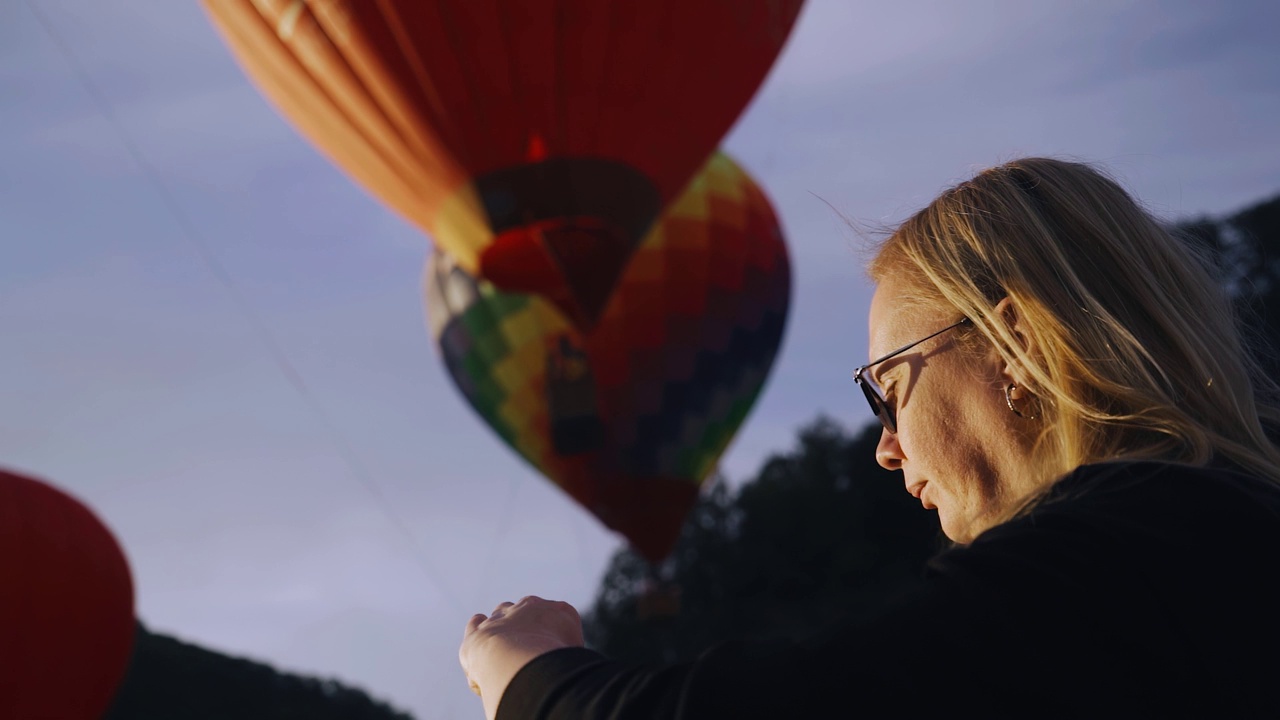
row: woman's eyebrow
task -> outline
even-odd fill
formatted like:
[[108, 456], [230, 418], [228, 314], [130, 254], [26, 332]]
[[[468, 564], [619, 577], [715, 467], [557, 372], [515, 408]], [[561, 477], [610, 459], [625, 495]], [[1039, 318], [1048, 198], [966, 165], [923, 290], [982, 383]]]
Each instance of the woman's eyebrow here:
[[882, 378], [893, 373], [898, 369], [905, 365], [905, 361], [910, 352], [910, 351], [891, 358], [882, 362], [871, 369], [871, 376], [877, 383], [883, 386]]

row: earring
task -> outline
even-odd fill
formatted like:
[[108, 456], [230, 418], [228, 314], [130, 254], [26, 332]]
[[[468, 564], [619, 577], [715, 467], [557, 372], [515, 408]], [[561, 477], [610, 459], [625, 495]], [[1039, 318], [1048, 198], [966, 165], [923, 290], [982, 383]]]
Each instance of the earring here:
[[1025, 415], [1015, 407], [1011, 396], [1011, 392], [1017, 385], [1011, 382], [1004, 390], [1006, 402], [1010, 410], [1016, 415], [1021, 418], [1030, 419], [1036, 419], [1039, 415]]

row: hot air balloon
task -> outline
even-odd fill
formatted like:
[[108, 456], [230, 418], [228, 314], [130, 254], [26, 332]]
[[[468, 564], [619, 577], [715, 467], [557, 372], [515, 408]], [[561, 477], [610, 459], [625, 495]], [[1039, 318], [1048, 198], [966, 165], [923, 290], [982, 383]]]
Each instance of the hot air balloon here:
[[121, 548], [105, 525], [83, 503], [42, 481], [0, 470], [0, 718], [98, 720], [104, 713], [124, 675], [130, 656], [135, 631], [133, 587], [129, 568]]
[[705, 162], [756, 91], [788, 37], [804, 0], [232, 0], [204, 0], [204, 6], [248, 75], [300, 130], [353, 178], [427, 233], [465, 272], [509, 292], [538, 293], [555, 303], [576, 326], [587, 329], [598, 319], [626, 263], [664, 207], [677, 196]]
[[424, 283], [429, 324], [451, 378], [472, 406], [506, 443], [656, 565], [669, 554], [702, 484], [750, 410], [767, 377], [782, 338], [790, 297], [790, 265], [779, 223], [766, 196], [728, 156], [718, 153], [653, 227], [626, 268], [598, 323], [589, 331], [578, 330], [555, 305], [538, 296], [505, 292], [472, 277], [450, 257], [437, 250], [428, 262]]

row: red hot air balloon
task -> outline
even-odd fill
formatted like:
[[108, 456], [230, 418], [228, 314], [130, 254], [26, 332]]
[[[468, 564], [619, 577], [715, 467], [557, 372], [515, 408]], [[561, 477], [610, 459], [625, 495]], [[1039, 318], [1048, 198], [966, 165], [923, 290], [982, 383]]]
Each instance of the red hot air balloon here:
[[307, 137], [371, 192], [424, 230], [464, 271], [508, 291], [540, 294], [552, 301], [581, 329], [596, 322], [632, 253], [665, 206], [678, 195], [707, 159], [763, 81], [790, 33], [804, 0], [204, 0], [204, 5], [236, 57], [259, 87]]
[[0, 470], [0, 718], [31, 720], [98, 720], [106, 710], [128, 666], [135, 630], [133, 585], [126, 558], [111, 533], [83, 503], [41, 481]]
[[790, 266], [779, 223], [766, 196], [729, 157], [717, 154], [656, 224], [625, 271], [599, 322], [588, 332], [577, 330], [552, 304], [536, 296], [508, 293], [473, 278], [439, 251], [429, 262], [425, 280], [428, 312], [433, 334], [451, 377], [471, 405], [509, 445], [656, 565], [670, 553], [701, 485], [748, 414], [767, 377], [781, 341], [790, 299]]

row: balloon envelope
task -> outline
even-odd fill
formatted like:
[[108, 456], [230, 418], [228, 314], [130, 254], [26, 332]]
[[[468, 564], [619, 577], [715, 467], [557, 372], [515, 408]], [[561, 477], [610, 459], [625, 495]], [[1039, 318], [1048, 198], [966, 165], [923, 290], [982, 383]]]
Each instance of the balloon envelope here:
[[595, 323], [626, 263], [654, 220], [707, 160], [767, 74], [791, 31], [804, 0], [306, 0], [203, 0], [206, 9], [250, 77], [298, 128], [361, 184], [428, 233], [467, 272], [506, 290], [544, 294], [582, 328]]
[[96, 720], [102, 716], [124, 675], [130, 656], [135, 630], [133, 585], [125, 556], [109, 530], [83, 503], [44, 482], [0, 470], [0, 718]]
[[427, 310], [435, 339], [453, 381], [479, 414], [514, 449], [655, 564], [668, 555], [701, 485], [752, 407], [772, 365], [783, 334], [790, 296], [790, 265], [778, 221], [766, 196], [731, 159], [719, 153], [661, 218], [625, 270], [597, 325], [587, 332], [575, 328], [554, 305], [537, 296], [507, 293], [473, 277], [438, 250], [428, 263], [425, 281]]

